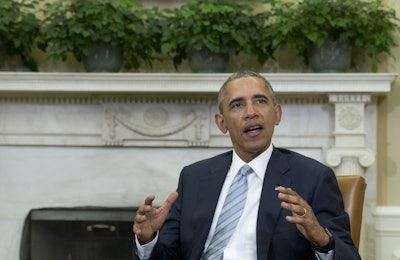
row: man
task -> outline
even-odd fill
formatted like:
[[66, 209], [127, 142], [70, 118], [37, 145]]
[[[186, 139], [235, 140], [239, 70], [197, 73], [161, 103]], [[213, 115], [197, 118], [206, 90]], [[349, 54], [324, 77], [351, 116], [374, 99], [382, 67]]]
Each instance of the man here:
[[[171, 193], [163, 205], [157, 209], [152, 206], [154, 196], [147, 197], [143, 206], [138, 209], [133, 229], [135, 236], [135, 251], [140, 259], [274, 259], [361, 259], [351, 239], [349, 219], [343, 208], [343, 203], [334, 173], [331, 169], [316, 161], [291, 151], [274, 147], [271, 142], [275, 126], [280, 123], [282, 110], [268, 81], [259, 74], [251, 71], [243, 71], [232, 74], [220, 89], [218, 100], [220, 112], [215, 116], [216, 125], [224, 133], [229, 133], [233, 146], [232, 151], [187, 166], [182, 170], [176, 192]], [[245, 183], [235, 190], [241, 190], [240, 196], [231, 196], [232, 187], [240, 182]], [[237, 199], [235, 210], [226, 211], [233, 198]], [[244, 164], [248, 172], [237, 174]]]

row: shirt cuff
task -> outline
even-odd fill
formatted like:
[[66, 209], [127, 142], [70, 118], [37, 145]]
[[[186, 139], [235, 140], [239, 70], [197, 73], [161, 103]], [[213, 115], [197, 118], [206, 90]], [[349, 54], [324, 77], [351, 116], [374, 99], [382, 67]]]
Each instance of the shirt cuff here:
[[326, 253], [318, 252], [317, 250], [313, 249], [314, 253], [318, 260], [331, 260], [335, 258], [333, 258], [335, 249], [333, 249], [331, 250]]
[[145, 260], [149, 259], [150, 256], [156, 243], [158, 240], [158, 236], [159, 232], [157, 231], [155, 238], [153, 240], [146, 244], [141, 245], [138, 240], [137, 235], [135, 235], [135, 239], [136, 249], [135, 251], [140, 260]]

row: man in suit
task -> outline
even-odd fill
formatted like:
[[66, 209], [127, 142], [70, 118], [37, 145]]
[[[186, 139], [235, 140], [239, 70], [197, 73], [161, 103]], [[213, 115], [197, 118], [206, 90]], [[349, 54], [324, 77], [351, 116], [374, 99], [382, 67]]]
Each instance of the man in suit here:
[[[144, 204], [137, 210], [133, 230], [135, 234], [135, 253], [141, 259], [244, 259], [248, 260], [257, 259], [291, 259], [361, 259], [351, 239], [349, 218], [344, 210], [342, 198], [333, 171], [319, 162], [288, 150], [274, 147], [271, 142], [275, 126], [281, 121], [282, 110], [268, 81], [259, 74], [251, 71], [239, 71], [228, 78], [221, 88], [218, 96], [219, 112], [215, 117], [216, 124], [223, 133], [229, 133], [233, 146], [232, 151], [184, 167], [180, 176], [177, 191], [170, 194], [164, 204], [159, 208], [154, 208], [152, 204], [154, 196], [147, 197]], [[245, 177], [248, 189], [240, 214], [231, 234], [219, 244], [224, 244], [216, 256], [209, 257], [219, 232], [219, 219], [224, 213], [224, 201], [229, 197], [231, 184], [235, 182], [235, 177], [242, 165], [249, 165], [251, 170]]]

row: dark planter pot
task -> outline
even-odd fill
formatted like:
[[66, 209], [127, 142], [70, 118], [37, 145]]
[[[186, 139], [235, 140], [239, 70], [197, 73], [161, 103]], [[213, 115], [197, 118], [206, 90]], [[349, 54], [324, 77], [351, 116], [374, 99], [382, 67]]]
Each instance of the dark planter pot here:
[[226, 53], [215, 53], [208, 50], [203, 50], [198, 51], [194, 50], [189, 51], [188, 56], [188, 60], [189, 66], [193, 72], [198, 73], [220, 73], [225, 72], [229, 62], [230, 55]]
[[5, 55], [5, 50], [1, 44], [0, 45], [0, 68], [4, 65]]
[[325, 73], [341, 73], [345, 72], [350, 68], [351, 62], [351, 46], [347, 43], [341, 43], [337, 41], [332, 40], [328, 40], [319, 47], [315, 44], [311, 44], [309, 51], [309, 63], [314, 72]]
[[84, 55], [83, 60], [84, 66], [87, 72], [119, 72], [122, 66], [123, 60], [123, 53], [122, 48], [114, 46], [109, 44], [103, 43], [97, 43], [94, 47], [92, 52], [88, 55]]

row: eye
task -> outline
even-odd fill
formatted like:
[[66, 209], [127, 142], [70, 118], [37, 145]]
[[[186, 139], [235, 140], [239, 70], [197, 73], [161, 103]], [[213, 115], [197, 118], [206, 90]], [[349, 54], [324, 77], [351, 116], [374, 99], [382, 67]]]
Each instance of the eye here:
[[243, 102], [235, 102], [231, 104], [231, 108], [233, 109], [243, 107]]
[[255, 103], [261, 104], [265, 104], [269, 102], [265, 99], [263, 98], [259, 98], [255, 100], [257, 102]]
[[242, 105], [242, 103], [237, 103], [233, 104], [233, 107], [241, 107]]

